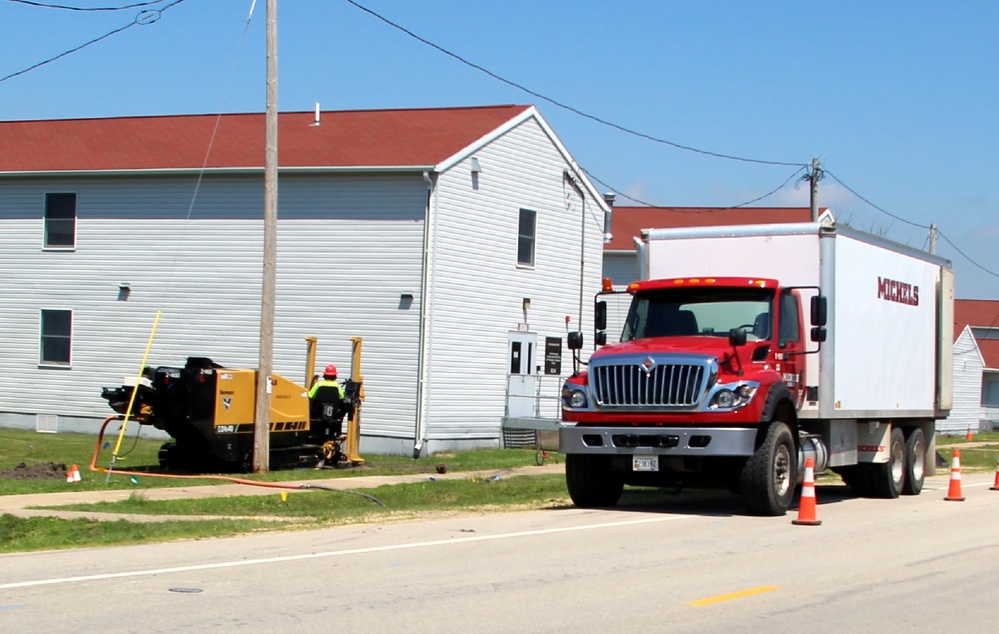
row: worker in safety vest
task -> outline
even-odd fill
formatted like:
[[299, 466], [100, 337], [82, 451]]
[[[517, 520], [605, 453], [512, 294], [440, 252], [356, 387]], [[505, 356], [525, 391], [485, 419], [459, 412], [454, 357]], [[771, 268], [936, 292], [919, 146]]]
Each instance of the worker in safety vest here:
[[320, 387], [327, 386], [335, 386], [338, 390], [340, 399], [345, 400], [345, 391], [343, 386], [337, 379], [337, 370], [335, 365], [331, 363], [324, 368], [323, 378], [315, 382], [310, 389], [307, 396], [311, 399], [315, 396], [316, 392]]

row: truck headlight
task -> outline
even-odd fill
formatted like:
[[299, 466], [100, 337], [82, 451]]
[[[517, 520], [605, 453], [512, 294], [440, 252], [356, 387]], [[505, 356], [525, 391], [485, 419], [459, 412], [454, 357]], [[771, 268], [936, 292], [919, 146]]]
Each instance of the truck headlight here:
[[753, 398], [757, 390], [757, 385], [742, 384], [731, 388], [723, 388], [716, 391], [713, 396], [708, 406], [711, 409], [719, 409], [726, 410], [735, 409], [747, 405]]
[[578, 409], [587, 407], [587, 398], [584, 391], [580, 390], [571, 390], [566, 387], [563, 391], [563, 400], [567, 406], [574, 409]]

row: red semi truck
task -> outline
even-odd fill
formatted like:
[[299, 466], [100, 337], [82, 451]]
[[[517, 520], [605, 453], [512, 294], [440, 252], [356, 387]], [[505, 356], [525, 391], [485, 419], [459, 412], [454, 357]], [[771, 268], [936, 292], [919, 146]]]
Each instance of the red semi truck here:
[[[784, 515], [803, 477], [805, 457], [813, 458], [816, 472], [832, 469], [859, 495], [888, 498], [919, 493], [925, 476], [934, 473], [934, 420], [946, 417], [951, 406], [953, 274], [947, 260], [830, 222], [645, 230], [637, 244], [641, 277], [624, 291], [632, 296], [618, 343], [606, 345], [608, 288], [596, 296], [595, 348], [585, 365], [563, 383], [559, 450], [566, 454], [566, 479], [571, 498], [580, 508], [616, 505], [625, 486], [718, 487], [738, 492], [751, 515]], [[582, 333], [572, 333], [568, 341], [579, 369]]]

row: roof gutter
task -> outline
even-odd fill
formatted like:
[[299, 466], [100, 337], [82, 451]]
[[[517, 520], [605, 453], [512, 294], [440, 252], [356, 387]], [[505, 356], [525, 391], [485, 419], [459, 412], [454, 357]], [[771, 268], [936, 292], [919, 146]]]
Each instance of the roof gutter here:
[[[264, 167], [189, 168], [114, 169], [102, 170], [56, 170], [34, 171], [0, 171], [0, 178], [57, 177], [106, 176], [151, 176], [196, 175], [206, 173], [227, 175], [260, 174], [264, 173]], [[283, 174], [373, 173], [412, 173], [417, 174], [432, 169], [432, 166], [313, 166], [295, 167], [281, 166], [278, 171]]]

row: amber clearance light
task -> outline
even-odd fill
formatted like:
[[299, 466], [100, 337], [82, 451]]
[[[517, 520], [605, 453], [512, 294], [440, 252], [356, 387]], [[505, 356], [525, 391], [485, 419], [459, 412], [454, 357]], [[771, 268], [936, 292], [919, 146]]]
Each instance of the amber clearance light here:
[[697, 278], [684, 278], [682, 279], [677, 279], [672, 282], [676, 285], [691, 284], [695, 285], [703, 283], [708, 284], [712, 284], [716, 283], [716, 278], [707, 278], [703, 279]]

